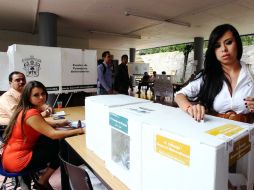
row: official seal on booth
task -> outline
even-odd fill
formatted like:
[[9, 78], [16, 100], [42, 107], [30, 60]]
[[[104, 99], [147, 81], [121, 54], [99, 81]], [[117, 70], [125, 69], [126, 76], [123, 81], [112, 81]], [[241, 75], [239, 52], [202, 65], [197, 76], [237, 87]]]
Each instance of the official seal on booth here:
[[38, 77], [39, 75], [39, 71], [41, 68], [40, 69], [41, 59], [38, 59], [33, 56], [28, 57], [30, 58], [26, 58], [22, 59], [23, 65], [24, 63], [24, 68], [23, 68], [26, 72], [26, 77]]

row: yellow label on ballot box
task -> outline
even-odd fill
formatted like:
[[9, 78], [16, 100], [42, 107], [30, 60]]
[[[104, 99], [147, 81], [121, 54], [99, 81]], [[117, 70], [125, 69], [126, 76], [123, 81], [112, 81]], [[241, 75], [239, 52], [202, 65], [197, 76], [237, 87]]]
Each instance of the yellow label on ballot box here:
[[232, 124], [227, 124], [219, 127], [217, 127], [215, 128], [207, 131], [207, 133], [211, 135], [216, 136], [221, 134], [229, 137], [234, 135], [241, 131], [242, 130], [244, 129], [240, 127]]
[[242, 157], [249, 152], [251, 148], [251, 144], [249, 140], [249, 135], [247, 135], [243, 137], [234, 143], [233, 147], [233, 151], [230, 153], [229, 158], [229, 166], [231, 166], [233, 164]]
[[185, 165], [189, 166], [190, 162], [190, 146], [182, 143], [165, 137], [160, 135], [156, 135], [156, 152], [157, 152], [162, 155], [166, 156], [184, 165]]

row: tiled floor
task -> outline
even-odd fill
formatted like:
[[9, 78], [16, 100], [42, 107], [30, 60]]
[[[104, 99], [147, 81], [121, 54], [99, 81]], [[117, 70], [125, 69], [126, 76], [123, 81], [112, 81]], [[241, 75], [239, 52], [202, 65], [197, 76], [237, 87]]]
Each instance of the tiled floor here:
[[[61, 180], [60, 167], [52, 176], [50, 179], [50, 183], [54, 190], [61, 190]], [[0, 176], [0, 181], [1, 185], [4, 179], [4, 177], [2, 176]], [[22, 188], [17, 188], [20, 189]]]

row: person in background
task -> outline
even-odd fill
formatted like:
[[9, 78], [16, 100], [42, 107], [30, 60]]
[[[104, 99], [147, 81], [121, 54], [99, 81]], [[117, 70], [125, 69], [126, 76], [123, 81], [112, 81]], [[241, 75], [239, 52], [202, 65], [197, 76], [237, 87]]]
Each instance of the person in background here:
[[153, 71], [153, 75], [151, 76], [149, 80], [151, 84], [150, 83], [150, 88], [152, 92], [153, 96], [154, 94], [154, 83], [156, 79], [157, 74], [156, 71]]
[[149, 80], [151, 81], [149, 82], [154, 82], [156, 79], [157, 74], [156, 71], [153, 71], [153, 75], [151, 76]]
[[52, 189], [49, 183], [49, 179], [54, 172], [59, 167], [60, 161], [58, 156], [59, 148], [59, 143], [57, 139], [63, 138], [84, 133], [83, 128], [68, 130], [56, 130], [57, 127], [67, 126], [69, 123], [66, 119], [60, 120], [53, 120], [46, 122], [46, 120], [42, 117], [40, 108], [45, 104], [48, 96], [45, 86], [41, 83], [37, 81], [29, 81], [26, 85], [21, 95], [20, 100], [14, 113], [12, 116], [9, 124], [5, 130], [3, 137], [3, 143], [2, 164], [4, 169], [9, 172], [19, 172], [32, 171], [39, 168], [45, 167], [46, 169], [44, 173], [39, 178], [35, 183], [39, 189]]
[[[21, 94], [26, 83], [26, 79], [24, 74], [18, 71], [15, 71], [9, 74], [9, 79], [10, 89], [6, 92], [0, 97], [0, 127], [1, 125], [3, 130], [8, 124], [13, 113], [17, 106], [20, 99]], [[43, 117], [46, 117], [50, 115], [53, 111], [53, 109], [47, 105], [45, 104], [40, 108], [42, 111], [41, 113]]]
[[105, 94], [113, 94], [112, 84], [113, 86], [112, 75], [111, 66], [112, 56], [111, 56], [109, 51], [106, 51], [102, 53], [103, 63], [99, 64], [97, 68], [98, 78], [97, 82], [98, 94], [102, 95]]
[[120, 65], [118, 67], [117, 72], [115, 78], [114, 87], [117, 92], [121, 94], [124, 94], [128, 95], [128, 90], [130, 86], [131, 90], [132, 92], [133, 90], [133, 89], [128, 72], [128, 68], [127, 66], [128, 60], [128, 56], [126, 55], [122, 55], [121, 60], [122, 61]]
[[[254, 112], [254, 85], [251, 77], [249, 71], [253, 71], [253, 65], [250, 69], [245, 63], [240, 61], [242, 56], [243, 49], [241, 39], [237, 30], [231, 24], [225, 24], [215, 27], [209, 38], [208, 48], [205, 55], [204, 68], [188, 85], [176, 93], [175, 100], [181, 109], [198, 121], [203, 120], [206, 112], [213, 115], [234, 120], [251, 123], [253, 119], [252, 113]], [[196, 101], [195, 105], [192, 101]]]
[[149, 72], [144, 72], [143, 79], [142, 77], [141, 82], [139, 82], [138, 88], [138, 92], [136, 93], [140, 94], [141, 88], [141, 86], [146, 86], [146, 90], [145, 93], [146, 95], [149, 88], [149, 81], [150, 77], [148, 73]]

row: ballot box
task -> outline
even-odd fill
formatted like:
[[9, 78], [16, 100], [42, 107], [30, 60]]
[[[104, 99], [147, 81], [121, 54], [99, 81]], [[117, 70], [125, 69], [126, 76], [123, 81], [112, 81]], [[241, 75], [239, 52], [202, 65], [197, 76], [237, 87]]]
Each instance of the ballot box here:
[[139, 190], [143, 189], [142, 186], [142, 141], [141, 137], [143, 128], [142, 129], [142, 124], [148, 122], [149, 120], [157, 117], [165, 111], [169, 109], [173, 112], [177, 109], [176, 108], [154, 103], [148, 103], [144, 104], [136, 104], [123, 106], [109, 109], [109, 116], [110, 136], [110, 144], [108, 153], [106, 161], [106, 166], [109, 171], [114, 175], [118, 177], [129, 189], [134, 190]]
[[129, 96], [125, 95], [100, 95], [96, 96], [90, 96], [85, 99], [85, 107], [86, 129], [86, 143], [87, 147], [100, 157], [101, 159], [105, 160], [108, 149], [109, 143], [109, 136], [110, 132], [109, 123], [109, 110], [114, 107], [118, 107], [126, 105], [135, 104], [144, 104], [150, 102], [149, 100], [142, 99]]
[[[245, 186], [247, 190], [252, 190], [253, 186], [254, 157], [253, 150], [253, 125], [206, 115], [204, 122], [197, 122], [187, 114], [179, 109], [173, 112], [169, 109], [161, 114], [150, 118], [147, 122], [142, 124], [141, 148], [142, 152], [142, 170], [141, 174], [142, 178], [142, 182], [141, 189], [145, 190], [162, 189], [178, 190], [183, 189], [208, 190], [228, 190], [229, 176], [232, 184], [236, 184], [238, 180], [242, 183], [246, 182]], [[231, 171], [236, 174], [232, 177]], [[236, 179], [240, 177], [244, 179]]]

